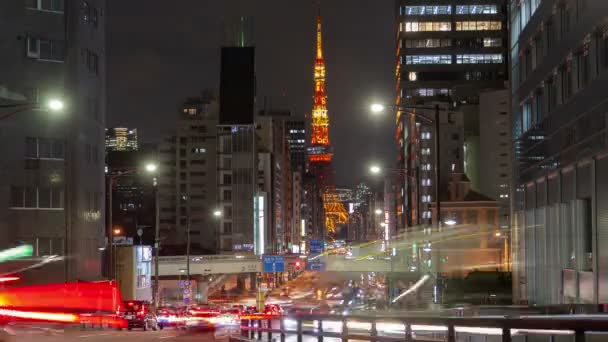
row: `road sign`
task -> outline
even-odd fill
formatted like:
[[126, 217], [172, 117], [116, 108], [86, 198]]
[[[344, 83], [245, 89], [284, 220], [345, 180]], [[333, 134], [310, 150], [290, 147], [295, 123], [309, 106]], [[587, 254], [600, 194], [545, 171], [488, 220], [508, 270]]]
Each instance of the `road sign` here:
[[265, 273], [276, 272], [284, 272], [285, 267], [284, 266], [284, 258], [283, 256], [275, 255], [264, 255], [263, 258], [263, 270]]
[[310, 240], [309, 245], [309, 253], [314, 255], [315, 254], [319, 254], [323, 253], [324, 249], [324, 241], [320, 240]]
[[132, 237], [116, 236], [113, 239], [113, 244], [116, 245], [133, 245], [133, 239]]
[[326, 265], [323, 259], [317, 258], [319, 259], [309, 260], [306, 264], [306, 269], [310, 271], [323, 271], [326, 269]]

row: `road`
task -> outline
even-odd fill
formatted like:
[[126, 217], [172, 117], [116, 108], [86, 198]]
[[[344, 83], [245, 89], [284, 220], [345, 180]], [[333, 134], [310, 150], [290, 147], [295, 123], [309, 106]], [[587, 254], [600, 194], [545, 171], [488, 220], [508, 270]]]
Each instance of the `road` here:
[[101, 330], [97, 331], [72, 331], [29, 329], [20, 329], [12, 331], [17, 334], [4, 341], [0, 336], [0, 342], [63, 342], [67, 341], [90, 342], [104, 342], [108, 341], [117, 342], [143, 342], [154, 341], [158, 342], [167, 341], [190, 342], [217, 341], [228, 342], [227, 334], [222, 331], [185, 332], [172, 329], [167, 329], [160, 331], [149, 331], [145, 332], [140, 330], [126, 331]]

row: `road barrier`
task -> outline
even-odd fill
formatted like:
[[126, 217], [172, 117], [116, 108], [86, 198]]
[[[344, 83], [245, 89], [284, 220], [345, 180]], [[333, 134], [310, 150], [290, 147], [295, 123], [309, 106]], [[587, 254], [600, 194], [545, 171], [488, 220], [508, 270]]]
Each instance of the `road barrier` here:
[[[293, 316], [273, 317], [266, 319], [262, 317], [242, 317], [241, 324], [241, 334], [242, 338], [261, 340], [265, 334], [268, 341], [273, 341], [273, 336], [284, 342], [287, 335], [297, 335], [297, 342], [302, 342], [304, 336], [316, 336], [320, 342], [326, 337], [339, 338], [344, 342], [351, 340], [376, 341], [403, 341], [408, 342], [421, 341], [416, 337], [432, 333], [435, 339], [438, 335], [448, 342], [456, 342], [457, 334], [502, 336], [502, 342], [512, 342], [512, 337], [518, 335], [543, 335], [547, 336], [568, 335], [573, 336], [575, 342], [585, 342], [587, 333], [608, 333], [608, 316], [602, 317], [598, 316], [588, 317], [567, 316], [553, 317], [532, 316], [512, 318], [459, 318], [422, 317], [362, 316], [316, 315], [295, 315]], [[386, 334], [385, 328], [390, 325], [393, 329], [391, 334]], [[305, 324], [312, 329], [304, 329]]]

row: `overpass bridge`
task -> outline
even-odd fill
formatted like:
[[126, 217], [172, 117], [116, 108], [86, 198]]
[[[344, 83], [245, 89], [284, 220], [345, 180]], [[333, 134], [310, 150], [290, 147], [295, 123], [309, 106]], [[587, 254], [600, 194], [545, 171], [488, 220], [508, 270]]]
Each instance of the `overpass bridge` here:
[[[263, 263], [260, 256], [250, 255], [199, 255], [201, 256], [190, 256], [190, 275], [199, 275], [236, 274], [245, 273], [255, 273], [263, 271]], [[324, 271], [329, 272], [393, 272], [407, 269], [403, 262], [390, 258], [370, 257], [359, 259], [353, 258], [349, 258], [343, 255], [324, 255], [319, 257], [325, 265]], [[166, 256], [159, 258], [159, 276], [164, 277], [176, 277], [183, 276], [186, 272], [186, 256]], [[284, 255], [286, 264], [291, 263], [298, 259], [299, 255]], [[154, 269], [152, 275], [155, 276]]]

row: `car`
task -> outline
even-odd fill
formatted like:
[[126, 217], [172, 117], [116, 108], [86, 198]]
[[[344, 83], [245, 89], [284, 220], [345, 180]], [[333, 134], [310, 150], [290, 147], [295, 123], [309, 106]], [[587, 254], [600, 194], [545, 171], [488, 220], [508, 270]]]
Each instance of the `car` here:
[[150, 329], [154, 330], [158, 330], [158, 324], [156, 316], [154, 312], [150, 311], [150, 303], [143, 301], [125, 301], [123, 305], [124, 308], [122, 316], [127, 322], [127, 329], [131, 330], [134, 328], [141, 328], [145, 331]]
[[275, 304], [269, 304], [265, 306], [264, 313], [265, 315], [280, 316], [283, 312], [283, 311], [279, 305]]
[[216, 324], [216, 319], [220, 314], [220, 310], [212, 307], [198, 307], [189, 309], [185, 319], [185, 328], [189, 330], [204, 329], [211, 329], [215, 328]]
[[163, 329], [166, 327], [183, 327], [184, 323], [184, 316], [181, 311], [174, 308], [168, 307], [162, 307], [157, 310], [156, 316], [159, 329]]

